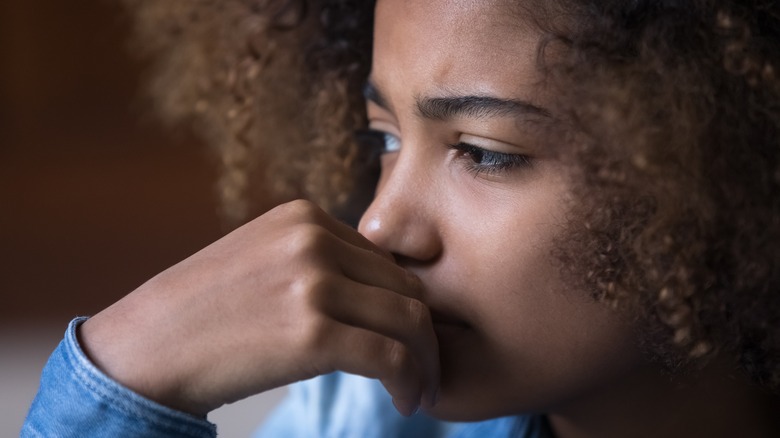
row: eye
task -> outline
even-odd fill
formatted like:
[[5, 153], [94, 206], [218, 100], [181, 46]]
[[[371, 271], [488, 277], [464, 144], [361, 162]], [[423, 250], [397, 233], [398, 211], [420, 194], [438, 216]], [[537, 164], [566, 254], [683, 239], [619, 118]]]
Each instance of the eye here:
[[497, 152], [475, 146], [471, 144], [461, 142], [450, 146], [456, 153], [456, 157], [463, 161], [465, 168], [476, 176], [485, 173], [491, 175], [497, 175], [504, 174], [516, 169], [524, 167], [529, 167], [532, 163], [530, 156], [522, 154], [513, 154]]
[[401, 147], [401, 140], [396, 136], [387, 132], [374, 129], [362, 129], [355, 132], [355, 136], [359, 146], [367, 153], [374, 158], [378, 158], [378, 156], [388, 153], [398, 152]]

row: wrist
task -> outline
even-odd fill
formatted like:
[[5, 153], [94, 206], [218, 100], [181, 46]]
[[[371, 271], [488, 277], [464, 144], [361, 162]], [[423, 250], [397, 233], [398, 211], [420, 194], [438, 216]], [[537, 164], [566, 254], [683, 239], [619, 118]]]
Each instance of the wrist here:
[[[187, 374], [178, 370], [177, 362], [164, 358], [165, 350], [153, 346], [150, 338], [145, 336], [136, 329], [119, 327], [113, 318], [99, 314], [80, 324], [74, 332], [83, 352], [96, 368], [114, 381], [141, 396], [166, 407], [203, 418], [213, 409], [205, 404], [194, 401], [192, 397], [187, 395], [186, 390], [191, 390], [195, 386], [184, 381]], [[128, 337], [126, 333], [133, 333], [133, 337]]]

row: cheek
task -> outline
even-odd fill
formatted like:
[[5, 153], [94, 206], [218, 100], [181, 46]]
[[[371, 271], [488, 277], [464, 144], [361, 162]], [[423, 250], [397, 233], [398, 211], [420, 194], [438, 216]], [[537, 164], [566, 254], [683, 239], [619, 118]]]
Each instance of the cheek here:
[[452, 266], [462, 284], [467, 284], [468, 294], [461, 297], [464, 306], [469, 309], [480, 338], [481, 373], [495, 394], [500, 392], [502, 401], [521, 409], [552, 405], [595, 387], [623, 372], [638, 362], [640, 356], [630, 335], [632, 331], [620, 317], [604, 305], [593, 301], [585, 292], [568, 289], [560, 277], [560, 267], [552, 256], [552, 241], [561, 229], [561, 220], [564, 216], [562, 193], [553, 190], [535, 197], [525, 197], [525, 203], [475, 203], [470, 206], [461, 205], [462, 217], [457, 218], [461, 231], [448, 233], [450, 248], [460, 258]]
[[[533, 312], [517, 315], [516, 324], [498, 329], [504, 333], [495, 340], [496, 363], [500, 364], [497, 373], [506, 377], [508, 387], [520, 389], [506, 394], [507, 399], [519, 402], [521, 408], [526, 408], [529, 397], [534, 407], [548, 410], [610, 385], [642, 364], [641, 355], [631, 336], [631, 330], [626, 324], [598, 303], [585, 304], [575, 307], [556, 299], [551, 299], [544, 303], [549, 307], [540, 306]], [[517, 399], [519, 393], [526, 393], [521, 397]]]
[[[560, 280], [557, 266], [547, 257], [538, 256], [539, 252], [529, 250], [516, 265], [504, 266], [506, 281], [495, 283], [489, 297], [474, 305], [481, 310], [480, 321], [486, 347], [494, 358], [495, 373], [505, 377], [506, 387], [516, 389], [505, 394], [508, 401], [522, 393], [530, 395], [534, 405], [548, 407], [592, 390], [623, 374], [640, 362], [640, 354], [634, 341], [630, 327], [620, 316], [607, 307], [593, 300], [582, 291], [568, 289]], [[520, 401], [526, 403], [523, 396]]]

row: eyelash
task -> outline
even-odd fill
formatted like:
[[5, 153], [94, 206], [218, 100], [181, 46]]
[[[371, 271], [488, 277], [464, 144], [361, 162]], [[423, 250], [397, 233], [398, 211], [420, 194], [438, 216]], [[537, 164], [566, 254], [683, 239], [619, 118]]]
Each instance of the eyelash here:
[[449, 145], [450, 148], [457, 152], [458, 156], [466, 159], [464, 163], [466, 170], [472, 173], [476, 176], [483, 174], [490, 175], [498, 175], [507, 173], [516, 168], [527, 167], [532, 164], [531, 157], [523, 154], [512, 154], [497, 152], [478, 147], [467, 143], [462, 142]]
[[[462, 159], [465, 169], [476, 176], [483, 174], [490, 175], [498, 175], [507, 173], [516, 168], [527, 167], [532, 165], [531, 157], [523, 154], [511, 154], [492, 151], [468, 143], [460, 142], [459, 143], [446, 145], [457, 153], [457, 157]], [[377, 160], [382, 154], [396, 152], [400, 146], [400, 140], [391, 134], [383, 131], [371, 129], [356, 130], [356, 138], [361, 147], [369, 156], [368, 161]], [[388, 138], [393, 138], [397, 145], [393, 147], [388, 147]]]

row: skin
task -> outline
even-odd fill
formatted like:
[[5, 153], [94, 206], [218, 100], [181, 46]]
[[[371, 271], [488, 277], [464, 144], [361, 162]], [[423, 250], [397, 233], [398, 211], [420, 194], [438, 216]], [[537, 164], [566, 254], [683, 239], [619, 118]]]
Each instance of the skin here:
[[280, 206], [242, 227], [156, 277], [80, 326], [79, 337], [86, 354], [107, 374], [137, 392], [170, 407], [202, 416], [219, 406], [286, 384], [338, 370], [380, 379], [393, 396], [402, 412], [411, 413], [425, 390], [431, 398], [439, 379], [437, 345], [428, 310], [419, 299], [423, 286], [417, 278], [394, 263], [393, 257], [347, 226], [333, 219], [309, 202], [297, 201]]
[[730, 376], [728, 363], [707, 370], [695, 379], [672, 383], [641, 357], [632, 325], [582, 292], [566, 288], [550, 255], [553, 239], [560, 232], [569, 201], [566, 173], [532, 127], [552, 119], [545, 109], [545, 86], [534, 65], [539, 34], [497, 1], [426, 1], [380, 0], [377, 7], [374, 57], [366, 102], [370, 126], [386, 139], [380, 182], [374, 199], [355, 232], [304, 200], [285, 204], [256, 219], [156, 277], [82, 325], [79, 334], [83, 348], [100, 369], [135, 391], [169, 406], [198, 415], [262, 391], [339, 369], [382, 380], [401, 413], [410, 414], [420, 405], [429, 414], [443, 419], [474, 420], [528, 412], [546, 412], [557, 437], [693, 436], [770, 436], [762, 409], [768, 404], [744, 383]]
[[[526, 103], [544, 108], [547, 95], [536, 61], [540, 33], [511, 11], [505, 1], [415, 1], [379, 0], [376, 12], [374, 56], [367, 107], [371, 128], [389, 133], [392, 152], [384, 154], [378, 195], [360, 222], [360, 233], [395, 255], [400, 264], [415, 273], [426, 286], [423, 300], [432, 310], [441, 353], [440, 403], [423, 408], [436, 417], [457, 420], [474, 420], [528, 412], [546, 412], [556, 437], [607, 437], [774, 436], [780, 429], [776, 418], [777, 401], [744, 382], [730, 362], [721, 358], [700, 373], [671, 379], [637, 351], [637, 327], [580, 291], [567, 289], [551, 256], [552, 241], [563, 225], [568, 203], [566, 172], [534, 128], [551, 121], [545, 111], [529, 111]], [[461, 103], [466, 96], [514, 101], [523, 111], [507, 111], [501, 116], [465, 112], [444, 118], [429, 109], [431, 98], [454, 98]], [[501, 170], [486, 168], [474, 173], [476, 163], [497, 163], [484, 154], [447, 146], [464, 141], [489, 151], [530, 156], [530, 165]], [[439, 312], [445, 315], [446, 324], [437, 322]]]
[[[562, 168], [531, 128], [547, 116], [519, 109], [488, 117], [463, 114], [440, 119], [422, 115], [418, 105], [433, 98], [487, 97], [544, 106], [543, 88], [534, 58], [540, 35], [507, 16], [505, 7], [487, 2], [417, 2], [379, 1], [376, 13], [374, 57], [370, 82], [378, 92], [367, 104], [370, 126], [401, 140], [401, 151], [385, 154], [377, 196], [361, 221], [359, 230], [371, 241], [395, 254], [398, 260], [421, 278], [426, 286], [424, 303], [453, 322], [449, 327], [436, 327], [442, 353], [441, 403], [427, 411], [448, 419], [470, 420], [548, 407], [559, 401], [587, 391], [620, 374], [639, 359], [628, 329], [611, 311], [563, 285], [549, 253], [566, 211], [567, 189]], [[486, 167], [478, 174], [471, 168], [479, 157], [448, 146], [463, 141], [494, 152], [528, 155], [531, 163], [504, 170]]]

